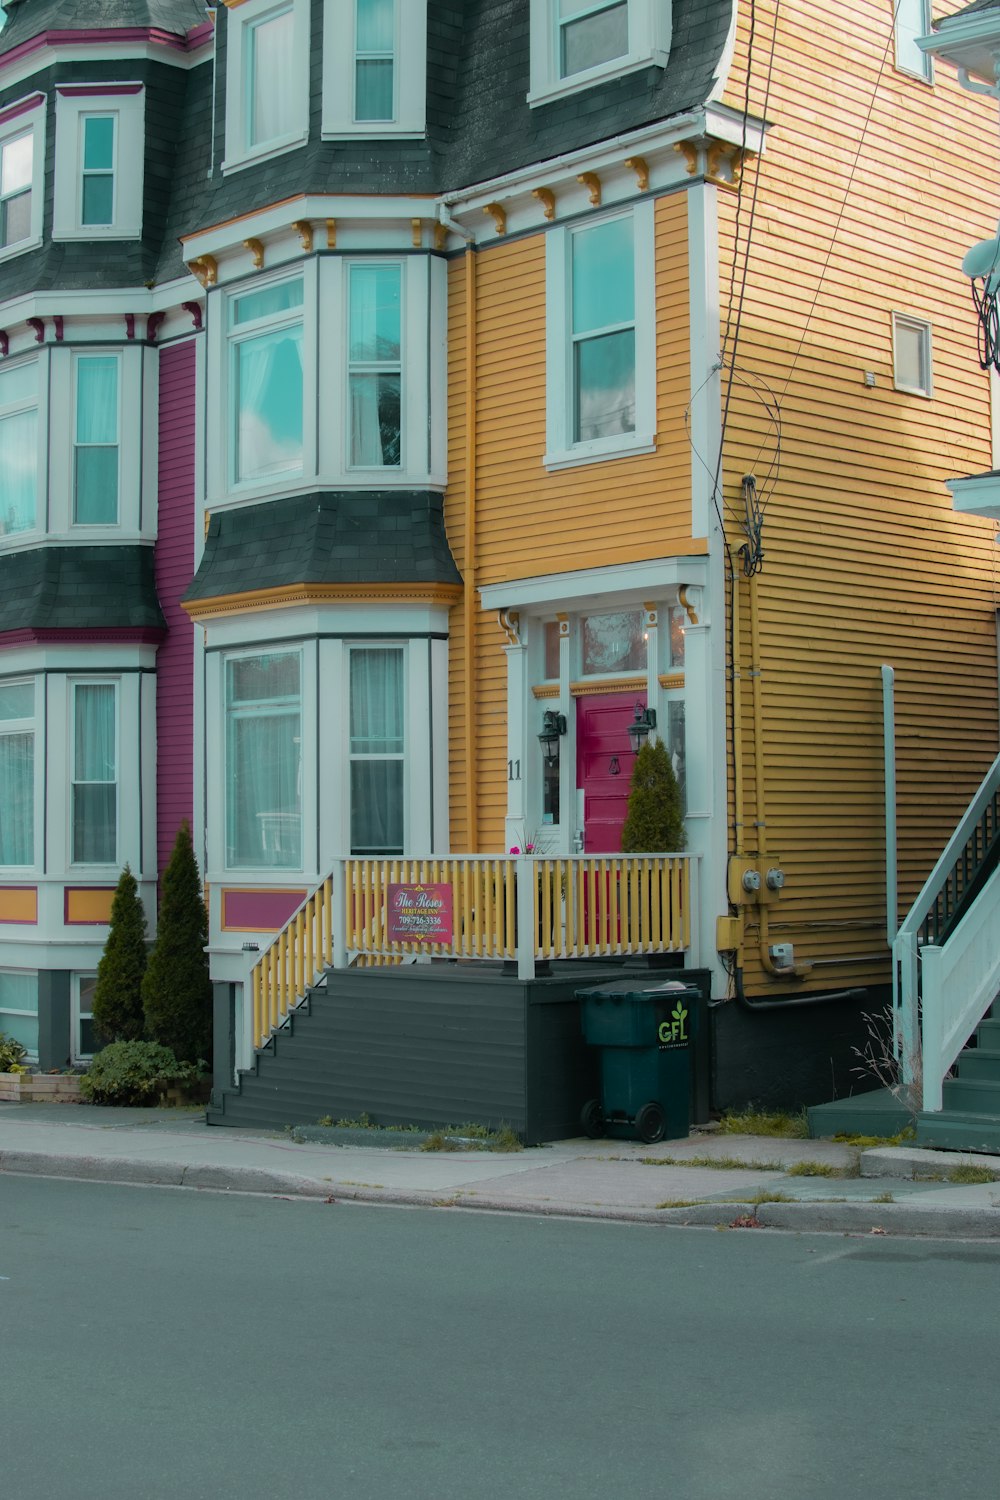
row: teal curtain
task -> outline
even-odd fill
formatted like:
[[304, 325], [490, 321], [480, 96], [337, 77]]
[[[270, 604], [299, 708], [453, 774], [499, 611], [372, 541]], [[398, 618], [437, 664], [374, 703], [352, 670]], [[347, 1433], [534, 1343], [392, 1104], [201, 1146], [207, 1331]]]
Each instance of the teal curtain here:
[[80, 684], [75, 690], [73, 817], [73, 859], [75, 863], [114, 864], [117, 859], [117, 789], [115, 712], [116, 690], [113, 684]]

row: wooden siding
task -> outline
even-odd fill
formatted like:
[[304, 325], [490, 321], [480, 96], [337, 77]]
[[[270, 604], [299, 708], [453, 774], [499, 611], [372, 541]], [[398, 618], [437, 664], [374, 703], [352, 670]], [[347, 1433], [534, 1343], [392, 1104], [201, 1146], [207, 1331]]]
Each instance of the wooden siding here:
[[[683, 192], [657, 200], [655, 216], [657, 363], [656, 452], [549, 472], [542, 464], [546, 443], [545, 233], [489, 246], [477, 252], [476, 585], [703, 551], [706, 540], [691, 538], [690, 451], [683, 418], [689, 391], [689, 305], [686, 196]], [[474, 850], [502, 848], [506, 790], [506, 641], [494, 617], [484, 617], [476, 598], [476, 774], [479, 791], [479, 820]], [[467, 441], [465, 386], [465, 260], [452, 262], [449, 287], [449, 485], [446, 497], [446, 524], [454, 556], [465, 573], [464, 511]], [[462, 697], [466, 656], [461, 609], [452, 611], [450, 651], [451, 744], [462, 744]], [[452, 847], [464, 849], [468, 768], [454, 757], [451, 769]]]
[[[780, 855], [788, 884], [770, 913], [770, 941], [794, 942], [796, 959], [816, 964], [804, 985], [769, 979], [760, 966], [753, 918], [748, 925], [745, 971], [748, 992], [770, 995], [887, 980], [880, 665], [896, 668], [900, 910], [905, 911], [996, 751], [998, 557], [993, 523], [953, 513], [945, 479], [990, 468], [988, 381], [977, 365], [974, 316], [958, 263], [965, 246], [993, 231], [998, 181], [995, 104], [961, 91], [952, 70], [938, 65], [933, 89], [893, 68], [891, 0], [783, 0], [767, 116], [774, 124], [762, 164], [737, 362], [741, 376], [765, 380], [782, 402], [782, 462], [765, 514], [763, 571], [758, 575], [768, 852]], [[762, 481], [775, 448], [761, 400], [736, 384], [725, 438], [725, 497], [730, 545], [739, 546], [740, 477], [753, 470]], [[895, 309], [932, 322], [934, 398], [900, 393], [893, 388], [891, 314]], [[758, 0], [751, 109], [761, 113], [776, 0]], [[746, 782], [747, 848], [756, 849], [750, 677], [744, 677], [741, 726]], [[723, 321], [736, 237], [736, 198], [720, 193]], [[745, 7], [727, 103], [743, 106], [748, 16]], [[736, 280], [741, 278], [755, 168], [745, 173]], [[749, 668], [747, 588], [741, 580], [741, 645]], [[952, 14], [961, 4], [947, 0], [934, 13]]]
[[194, 564], [195, 367], [196, 343], [190, 339], [162, 350], [160, 362], [158, 533], [155, 561], [157, 591], [169, 632], [157, 654], [157, 847], [159, 872], [166, 867], [181, 820], [193, 816], [193, 697], [194, 687], [193, 624], [178, 602], [191, 580]]

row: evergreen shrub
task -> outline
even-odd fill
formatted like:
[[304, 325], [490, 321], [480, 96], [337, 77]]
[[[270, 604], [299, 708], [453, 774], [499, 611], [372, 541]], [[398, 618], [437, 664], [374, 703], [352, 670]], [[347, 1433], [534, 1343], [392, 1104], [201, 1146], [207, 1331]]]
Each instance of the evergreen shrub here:
[[142, 980], [147, 966], [146, 918], [135, 879], [127, 863], [119, 879], [112, 905], [108, 937], [99, 963], [92, 1005], [95, 1030], [103, 1042], [133, 1041], [143, 1037], [144, 1019], [141, 991]]
[[180, 1062], [171, 1050], [154, 1042], [142, 1041], [125, 1041], [111, 1044], [95, 1056], [88, 1071], [80, 1080], [81, 1095], [90, 1103], [112, 1105], [148, 1105], [156, 1102], [163, 1091], [172, 1086], [193, 1082], [197, 1076], [197, 1069], [188, 1063]]
[[662, 740], [647, 740], [637, 755], [632, 775], [626, 820], [622, 832], [622, 853], [680, 852], [686, 846], [686, 837], [680, 791], [667, 748]]
[[141, 987], [147, 1037], [171, 1049], [179, 1059], [193, 1063], [211, 1060], [212, 1030], [212, 995], [207, 953], [208, 923], [197, 862], [194, 854], [189, 824], [185, 819], [179, 830], [169, 862], [163, 876], [156, 938]]

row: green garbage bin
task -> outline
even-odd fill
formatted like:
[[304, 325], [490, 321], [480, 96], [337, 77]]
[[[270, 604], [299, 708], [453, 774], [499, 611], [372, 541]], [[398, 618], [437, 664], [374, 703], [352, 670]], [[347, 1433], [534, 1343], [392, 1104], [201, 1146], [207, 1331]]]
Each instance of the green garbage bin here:
[[688, 1137], [691, 1121], [691, 1067], [700, 997], [699, 988], [675, 980], [645, 988], [635, 977], [612, 985], [577, 990], [585, 1042], [600, 1049], [601, 1098], [586, 1101], [581, 1112], [582, 1131], [592, 1139], [609, 1134], [650, 1142]]

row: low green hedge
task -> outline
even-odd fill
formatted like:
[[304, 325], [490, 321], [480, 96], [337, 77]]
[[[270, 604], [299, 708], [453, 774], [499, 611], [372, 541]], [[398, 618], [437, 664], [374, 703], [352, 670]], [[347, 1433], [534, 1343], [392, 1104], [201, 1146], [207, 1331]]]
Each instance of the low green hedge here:
[[91, 1104], [144, 1105], [156, 1102], [160, 1095], [168, 1088], [193, 1082], [199, 1077], [199, 1068], [193, 1064], [180, 1062], [171, 1050], [155, 1042], [126, 1041], [110, 1044], [95, 1056], [87, 1074], [81, 1080], [81, 1094]]

